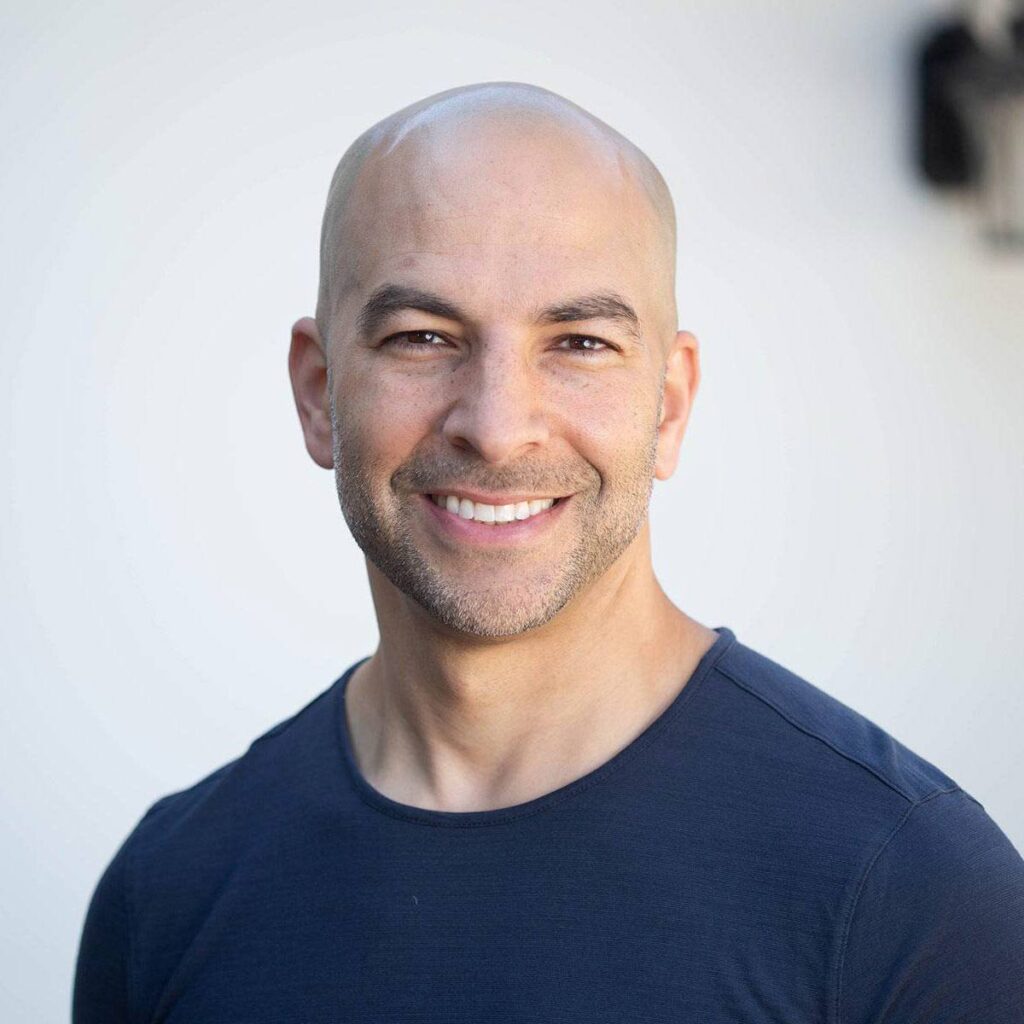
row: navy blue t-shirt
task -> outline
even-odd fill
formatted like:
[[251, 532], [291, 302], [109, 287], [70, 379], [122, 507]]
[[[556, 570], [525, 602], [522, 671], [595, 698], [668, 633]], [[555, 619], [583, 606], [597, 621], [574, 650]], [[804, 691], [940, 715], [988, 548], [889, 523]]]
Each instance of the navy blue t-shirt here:
[[83, 931], [74, 994], [74, 1024], [298, 1024], [543, 1022], [547, 1024], [725, 1024], [1020, 1024], [1024, 1019], [1024, 860], [981, 805], [946, 775], [849, 707], [738, 641], [731, 629], [718, 627], [719, 637], [668, 709], [601, 767], [545, 795], [505, 809], [448, 813], [400, 804], [375, 791], [357, 769], [347, 729], [343, 691], [355, 665], [305, 708], [255, 741], [245, 754], [192, 787], [155, 803], [117, 852], [96, 888]]

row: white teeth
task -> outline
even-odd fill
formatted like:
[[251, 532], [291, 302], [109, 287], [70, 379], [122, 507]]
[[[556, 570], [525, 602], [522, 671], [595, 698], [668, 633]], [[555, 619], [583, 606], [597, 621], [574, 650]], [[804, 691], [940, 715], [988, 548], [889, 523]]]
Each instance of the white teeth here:
[[469, 519], [488, 524], [502, 524], [527, 519], [551, 507], [555, 499], [537, 499], [498, 506], [481, 503], [475, 503], [471, 500], [453, 495], [432, 495], [432, 499], [437, 505], [462, 518]]

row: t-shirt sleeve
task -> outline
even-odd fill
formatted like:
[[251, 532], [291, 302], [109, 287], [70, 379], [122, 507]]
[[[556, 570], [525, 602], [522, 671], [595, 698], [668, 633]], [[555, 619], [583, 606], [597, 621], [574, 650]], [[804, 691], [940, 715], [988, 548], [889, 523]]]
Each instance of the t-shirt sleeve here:
[[80, 940], [72, 1001], [72, 1024], [129, 1024], [129, 972], [130, 913], [126, 888], [126, 870], [128, 847], [127, 841], [115, 855], [98, 882], [89, 906]]
[[850, 918], [844, 955], [840, 959], [837, 1023], [844, 1024], [1022, 1024], [1024, 1020], [1024, 860], [978, 801], [960, 789], [929, 796], [914, 806], [879, 851], [868, 868]]

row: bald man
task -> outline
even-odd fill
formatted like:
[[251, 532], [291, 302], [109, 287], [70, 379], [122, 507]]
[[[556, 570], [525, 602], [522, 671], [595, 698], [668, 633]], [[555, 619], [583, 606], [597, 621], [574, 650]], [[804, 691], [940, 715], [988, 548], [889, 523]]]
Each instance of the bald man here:
[[321, 278], [316, 314], [293, 325], [288, 369], [306, 447], [315, 463], [334, 472], [342, 514], [366, 560], [380, 643], [296, 715], [259, 737], [243, 756], [150, 808], [113, 859], [96, 889], [82, 935], [74, 1000], [75, 1024], [298, 1022], [713, 1022], [837, 1024], [1024, 1021], [1024, 861], [981, 805], [945, 774], [845, 705], [742, 643], [728, 627], [709, 628], [679, 610], [661, 590], [652, 565], [648, 508], [653, 482], [672, 476], [700, 379], [698, 340], [676, 327], [674, 208], [665, 182], [647, 157], [623, 136], [569, 101], [531, 85], [490, 82], [433, 95], [369, 128], [344, 154], [330, 187], [321, 240]]

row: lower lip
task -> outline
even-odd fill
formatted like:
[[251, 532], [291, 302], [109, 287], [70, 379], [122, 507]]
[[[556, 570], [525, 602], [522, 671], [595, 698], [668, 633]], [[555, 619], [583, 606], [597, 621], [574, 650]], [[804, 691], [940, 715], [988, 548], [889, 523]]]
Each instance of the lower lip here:
[[491, 525], [464, 518], [441, 507], [429, 495], [419, 494], [418, 498], [427, 506], [427, 511], [445, 534], [462, 542], [476, 545], [497, 547], [528, 542], [555, 525], [570, 497], [563, 497], [547, 509], [525, 520], [516, 520], [508, 523]]

